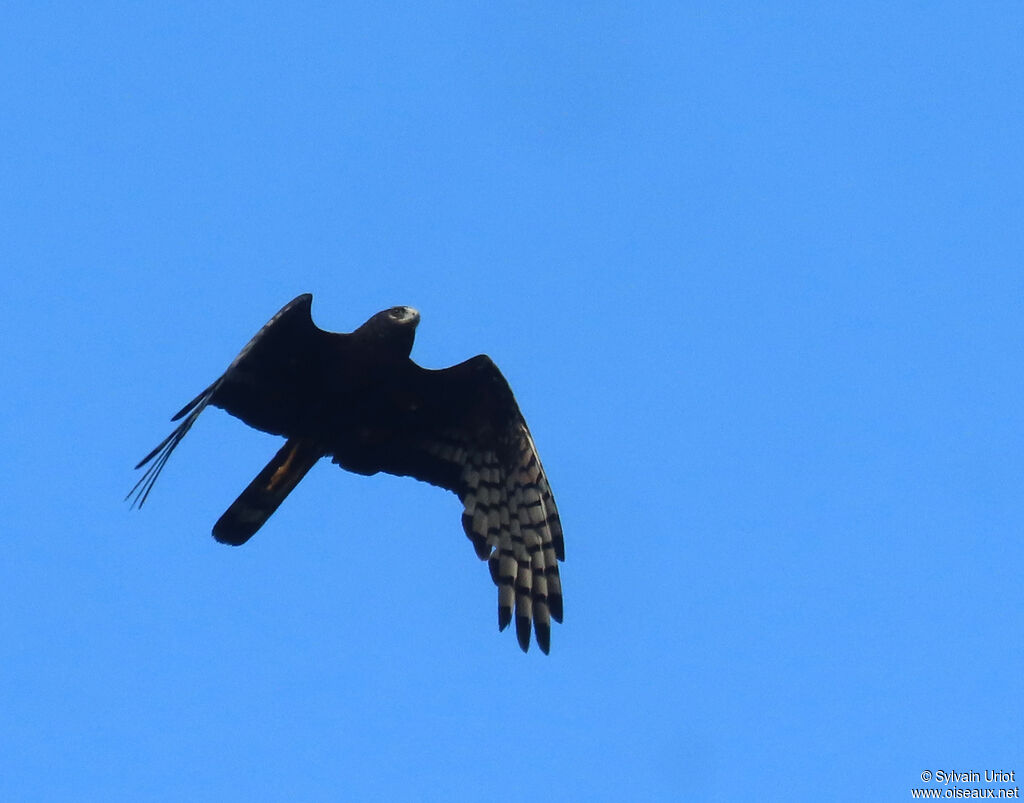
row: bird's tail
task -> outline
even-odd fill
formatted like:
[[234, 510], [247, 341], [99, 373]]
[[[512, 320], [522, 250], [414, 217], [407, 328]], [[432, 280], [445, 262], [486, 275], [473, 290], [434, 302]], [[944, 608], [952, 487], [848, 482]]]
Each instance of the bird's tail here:
[[220, 542], [232, 545], [241, 545], [253, 536], [324, 453], [321, 447], [309, 440], [289, 439], [273, 458], [232, 504], [213, 527], [213, 535]]

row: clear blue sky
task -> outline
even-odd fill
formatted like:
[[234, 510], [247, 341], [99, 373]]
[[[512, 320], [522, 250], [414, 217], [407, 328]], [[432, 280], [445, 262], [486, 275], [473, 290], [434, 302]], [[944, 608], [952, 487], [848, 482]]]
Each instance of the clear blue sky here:
[[[1023, 11], [1018, 3], [586, 3], [257, 3], [7, 3], [0, 13], [0, 219], [3, 485], [0, 560], [0, 800], [98, 800], [904, 800], [925, 769], [1024, 771], [1024, 380]], [[520, 653], [511, 632], [497, 633], [494, 587], [460, 528], [457, 498], [406, 478], [354, 476], [324, 462], [245, 548], [220, 546], [210, 526], [279, 445], [215, 409], [205, 414], [172, 459], [143, 512], [123, 505], [136, 461], [170, 430], [169, 416], [212, 380], [270, 314], [301, 291], [314, 293], [314, 318], [323, 328], [348, 331], [381, 307], [410, 303], [423, 313], [413, 357], [432, 368], [487, 352], [508, 376], [535, 436], [560, 507], [566, 537], [565, 624], [554, 627], [551, 656]]]

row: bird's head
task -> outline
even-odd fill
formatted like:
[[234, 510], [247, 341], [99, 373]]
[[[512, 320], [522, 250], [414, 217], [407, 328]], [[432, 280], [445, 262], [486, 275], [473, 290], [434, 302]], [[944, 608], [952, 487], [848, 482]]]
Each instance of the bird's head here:
[[420, 320], [420, 314], [415, 308], [408, 306], [396, 306], [382, 312], [375, 317], [385, 316], [390, 325], [408, 327], [415, 329]]
[[354, 333], [374, 342], [376, 347], [385, 349], [397, 356], [408, 357], [411, 351], [416, 328], [420, 320], [420, 314], [415, 308], [408, 306], [396, 306], [380, 312], [373, 316]]

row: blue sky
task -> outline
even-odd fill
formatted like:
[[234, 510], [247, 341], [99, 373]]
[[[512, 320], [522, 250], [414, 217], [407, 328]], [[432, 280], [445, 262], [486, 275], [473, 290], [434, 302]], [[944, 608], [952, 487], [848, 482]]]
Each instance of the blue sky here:
[[[1020, 583], [1024, 524], [1022, 80], [1022, 8], [1012, 3], [580, 3], [372, 3], [332, 4], [7, 4], [0, 13], [0, 218], [5, 395], [0, 622], [0, 799], [13, 801], [433, 799], [442, 800], [907, 799], [925, 769], [1024, 771], [1024, 592]], [[410, 303], [423, 314], [413, 357], [430, 368], [489, 353], [512, 384], [545, 462], [566, 531], [565, 624], [554, 627], [551, 656], [520, 653], [510, 632], [497, 633], [492, 582], [461, 531], [457, 498], [406, 478], [351, 476], [324, 462], [245, 548], [221, 547], [209, 535], [213, 523], [279, 444], [212, 409], [178, 449], [141, 513], [122, 504], [136, 461], [169, 431], [168, 417], [219, 374], [268, 316], [301, 291], [314, 293], [313, 318], [325, 329], [349, 331], [382, 307]]]

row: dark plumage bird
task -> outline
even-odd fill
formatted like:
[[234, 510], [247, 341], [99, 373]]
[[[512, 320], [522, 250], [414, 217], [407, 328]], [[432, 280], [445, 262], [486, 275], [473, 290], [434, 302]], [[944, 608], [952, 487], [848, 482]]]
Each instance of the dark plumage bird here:
[[504, 630], [515, 612], [517, 639], [524, 652], [529, 648], [531, 623], [541, 650], [549, 652], [551, 619], [562, 622], [562, 596], [557, 562], [565, 558], [559, 514], [532, 438], [508, 384], [492, 360], [483, 354], [443, 370], [423, 369], [409, 358], [420, 314], [413, 308], [400, 306], [376, 314], [351, 334], [331, 333], [319, 329], [311, 319], [312, 296], [305, 293], [286, 305], [252, 338], [223, 374], [172, 418], [180, 425], [135, 467], [149, 466], [129, 495], [141, 508], [168, 458], [207, 405], [219, 407], [257, 429], [287, 438], [285, 444], [214, 525], [213, 536], [222, 543], [242, 545], [258, 530], [317, 461], [324, 456], [351, 472], [367, 475], [382, 472], [419, 479], [454, 492], [464, 502], [463, 526], [479, 558], [488, 561], [491, 576], [498, 589], [498, 626]]

